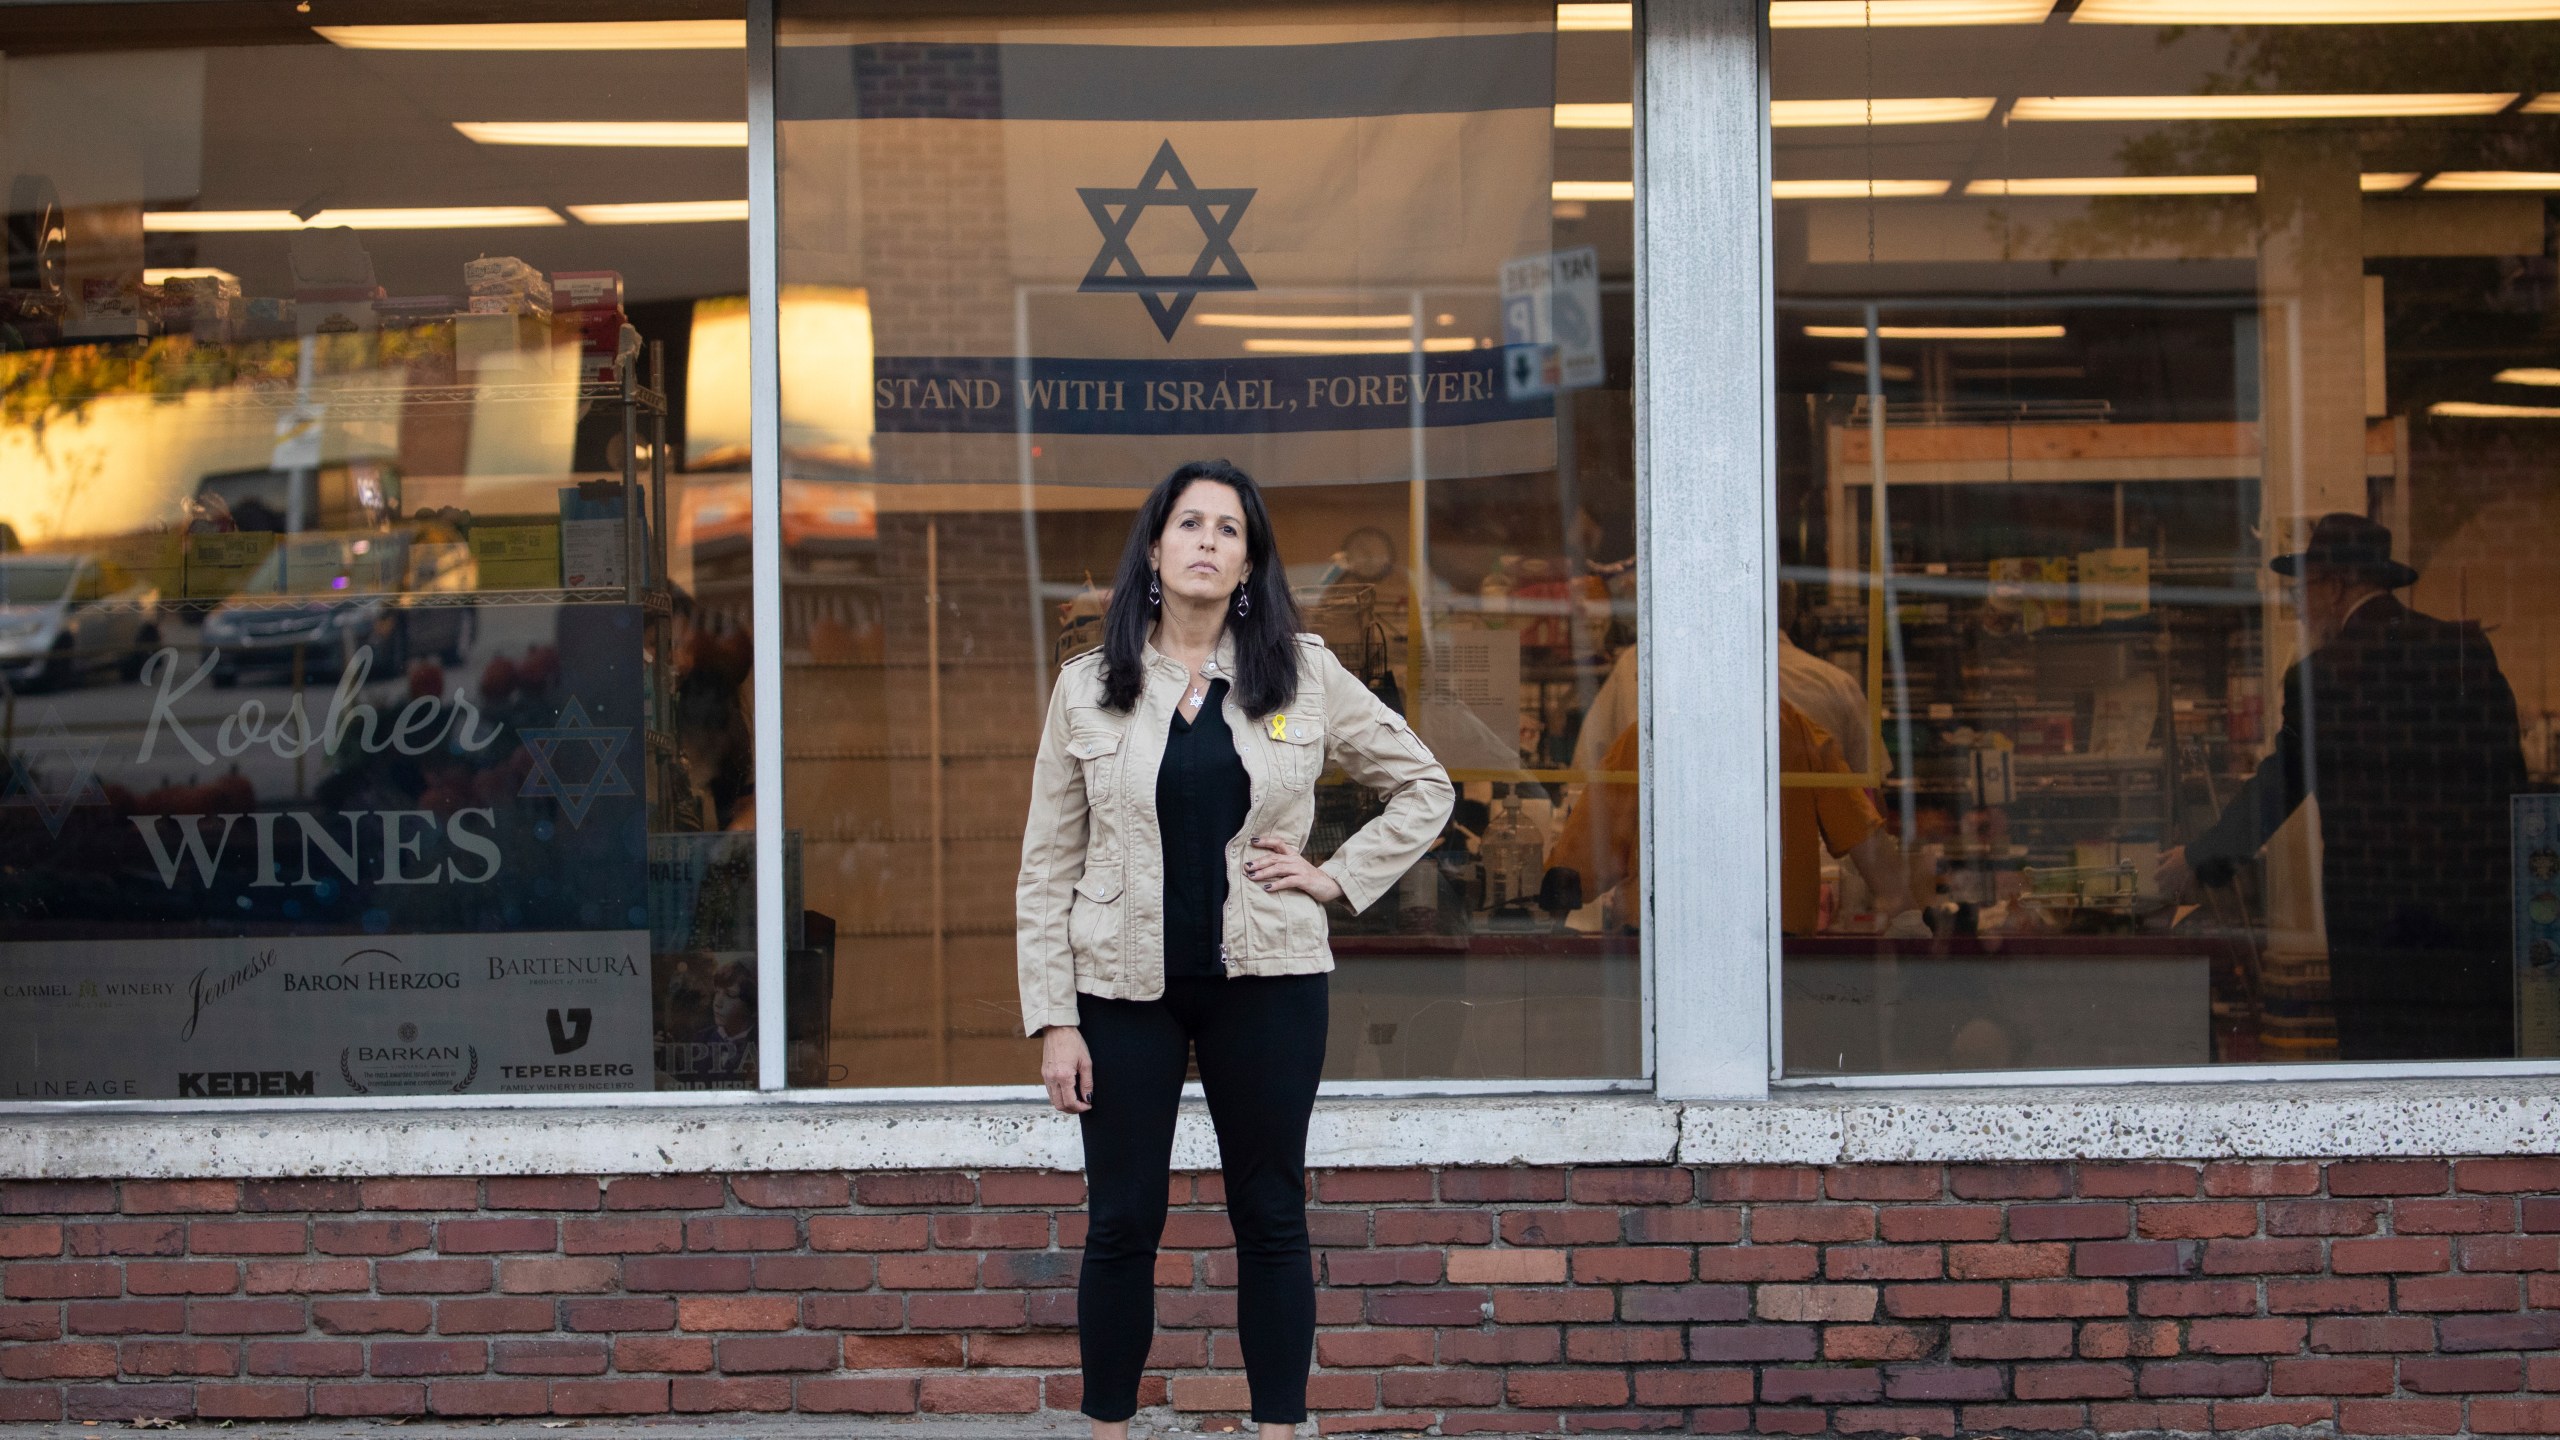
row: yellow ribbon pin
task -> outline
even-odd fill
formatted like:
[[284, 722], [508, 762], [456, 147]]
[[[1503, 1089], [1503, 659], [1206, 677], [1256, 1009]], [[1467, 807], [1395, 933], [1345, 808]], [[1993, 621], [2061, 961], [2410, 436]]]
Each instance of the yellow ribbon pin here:
[[1275, 740], [1286, 740], [1286, 716], [1282, 714], [1274, 714], [1269, 721], [1269, 735]]

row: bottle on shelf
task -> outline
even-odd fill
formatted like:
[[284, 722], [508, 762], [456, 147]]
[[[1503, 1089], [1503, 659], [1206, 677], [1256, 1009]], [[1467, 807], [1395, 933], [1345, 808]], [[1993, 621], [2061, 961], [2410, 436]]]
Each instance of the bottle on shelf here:
[[1494, 910], [1534, 899], [1538, 892], [1546, 843], [1537, 826], [1523, 814], [1516, 787], [1498, 782], [1495, 787], [1499, 810], [1489, 824], [1482, 841], [1485, 909]]

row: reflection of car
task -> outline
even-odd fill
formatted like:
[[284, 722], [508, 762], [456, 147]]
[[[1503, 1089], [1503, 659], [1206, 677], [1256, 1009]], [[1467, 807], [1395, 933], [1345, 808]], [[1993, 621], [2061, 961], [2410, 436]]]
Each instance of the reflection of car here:
[[395, 465], [382, 460], [359, 460], [300, 470], [259, 469], [208, 474], [198, 481], [197, 509], [226, 528], [282, 533], [363, 528], [381, 524], [400, 512], [401, 476]]
[[221, 653], [212, 678], [218, 687], [235, 684], [244, 669], [290, 667], [300, 654], [313, 679], [333, 679], [360, 648], [372, 646], [375, 677], [396, 673], [412, 659], [432, 655], [459, 664], [471, 642], [476, 613], [468, 598], [475, 588], [475, 569], [466, 544], [439, 530], [405, 527], [392, 530], [291, 535], [204, 621], [202, 644]]
[[116, 666], [128, 677], [138, 674], [145, 658], [159, 643], [158, 593], [115, 565], [92, 556], [11, 554], [0, 558], [0, 674], [14, 682], [34, 681], [49, 685], [70, 684], [87, 672]]

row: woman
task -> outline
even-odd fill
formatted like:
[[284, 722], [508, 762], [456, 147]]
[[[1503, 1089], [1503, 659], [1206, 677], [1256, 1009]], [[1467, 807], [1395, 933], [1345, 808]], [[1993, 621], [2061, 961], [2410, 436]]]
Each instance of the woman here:
[[[1193, 1047], [1220, 1151], [1238, 1256], [1240, 1341], [1262, 1440], [1278, 1440], [1304, 1419], [1315, 1303], [1304, 1210], [1304, 1139], [1326, 1047], [1328, 947], [1324, 905], [1339, 899], [1361, 910], [1390, 888], [1441, 832], [1454, 796], [1449, 778], [1401, 717], [1378, 702], [1297, 619], [1258, 487], [1225, 461], [1186, 463], [1152, 491], [1133, 524], [1109, 599], [1102, 647], [1061, 668], [1040, 744], [1017, 897], [1019, 974], [1026, 1031], [1043, 1039], [1042, 1077], [1053, 1105], [1081, 1118], [1091, 1213], [1078, 1297], [1084, 1404], [1097, 1440], [1125, 1438], [1153, 1333], [1154, 1275], [1180, 1091]], [[1314, 785], [1329, 760], [1387, 797], [1386, 807], [1319, 867], [1300, 851], [1314, 821]]]

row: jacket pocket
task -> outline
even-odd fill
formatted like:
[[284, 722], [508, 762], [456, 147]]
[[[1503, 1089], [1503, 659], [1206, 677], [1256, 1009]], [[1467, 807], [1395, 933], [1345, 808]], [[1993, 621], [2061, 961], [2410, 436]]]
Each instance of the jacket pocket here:
[[1089, 865], [1075, 885], [1069, 919], [1069, 945], [1082, 970], [1088, 968], [1106, 975], [1117, 967], [1122, 911], [1120, 900], [1125, 888], [1125, 863], [1117, 860]]
[[1111, 796], [1124, 738], [1123, 730], [1099, 719], [1100, 712], [1088, 708], [1069, 711], [1068, 755], [1076, 761], [1084, 775], [1089, 801], [1099, 810]]
[[1262, 723], [1265, 734], [1271, 741], [1276, 777], [1285, 788], [1295, 791], [1308, 789], [1315, 783], [1325, 764], [1325, 732], [1322, 711], [1277, 712]]

